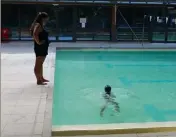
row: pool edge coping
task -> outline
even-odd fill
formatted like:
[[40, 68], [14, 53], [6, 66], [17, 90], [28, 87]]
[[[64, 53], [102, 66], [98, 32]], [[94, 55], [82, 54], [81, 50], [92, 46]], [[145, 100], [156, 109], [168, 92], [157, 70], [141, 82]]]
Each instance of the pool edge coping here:
[[176, 48], [167, 48], [169, 47], [162, 48], [164, 47], [160, 48], [154, 48], [156, 47], [152, 48], [148, 47], [150, 48], [145, 47], [147, 48], [143, 48], [131, 47], [132, 48], [124, 47], [125, 48], [117, 47], [56, 47], [56, 51], [63, 50], [68, 50], [66, 51], [73, 50], [80, 50], [87, 51], [91, 50], [95, 51], [96, 50], [101, 51], [99, 50], [104, 50], [115, 51], [113, 50], [118, 51], [176, 51]]
[[172, 121], [174, 122], [155, 122], [137, 123], [128, 123], [110, 124], [101, 124], [83, 125], [70, 125], [56, 126], [52, 126], [52, 136], [69, 136], [88, 135], [99, 135], [118, 134], [129, 134], [144, 133], [148, 133], [167, 132], [175, 132], [176, 130], [176, 121]]

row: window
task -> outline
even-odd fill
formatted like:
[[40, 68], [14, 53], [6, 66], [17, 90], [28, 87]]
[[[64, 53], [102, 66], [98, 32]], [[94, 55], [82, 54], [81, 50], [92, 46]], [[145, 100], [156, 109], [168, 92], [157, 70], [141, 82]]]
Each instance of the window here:
[[37, 14], [37, 10], [36, 12], [37, 7], [36, 5], [32, 5], [26, 4], [24, 5], [20, 5], [20, 18], [21, 34], [21, 40], [32, 40], [32, 38], [29, 30], [31, 26], [31, 25], [35, 18]]
[[[133, 16], [135, 15], [134, 9], [131, 7], [120, 7], [117, 11], [116, 15], [116, 19], [117, 35], [117, 40], [120, 41], [131, 41], [135, 39], [136, 39], [134, 34], [132, 33], [135, 32], [136, 24], [134, 22], [136, 19], [136, 22], [138, 17]], [[129, 12], [129, 11], [133, 11], [134, 12]]]
[[170, 8], [172, 9], [168, 9], [168, 13], [169, 13], [167, 25], [168, 27], [168, 39], [167, 37], [168, 42], [176, 42], [176, 8]]
[[8, 29], [9, 31], [9, 36], [11, 40], [19, 40], [20, 35], [18, 34], [20, 34], [19, 31], [20, 33], [19, 26], [19, 7], [18, 5], [8, 4], [2, 4], [2, 29]]
[[45, 28], [49, 33], [49, 39], [52, 40], [56, 40], [58, 32], [57, 33], [57, 28], [56, 13], [55, 6], [51, 5], [39, 5], [38, 10], [41, 12], [46, 12], [49, 16], [49, 20], [45, 27]]
[[154, 8], [150, 10], [153, 11], [151, 15], [152, 17], [152, 22], [151, 20], [153, 32], [152, 41], [159, 41], [163, 42], [165, 41], [165, 37], [166, 33], [165, 35], [166, 26], [166, 22], [164, 12], [165, 12], [165, 8], [156, 8], [154, 10]]
[[[111, 7], [99, 6], [77, 6], [77, 26], [76, 24], [77, 29], [76, 32], [77, 40], [110, 40], [111, 19]], [[84, 20], [81, 24], [81, 19]]]
[[59, 33], [58, 37], [59, 35], [58, 39], [63, 41], [66, 40], [68, 41], [73, 40], [73, 7], [67, 6], [63, 7], [61, 7], [57, 8], [57, 12], [58, 24], [58, 30], [59, 32], [58, 35]]

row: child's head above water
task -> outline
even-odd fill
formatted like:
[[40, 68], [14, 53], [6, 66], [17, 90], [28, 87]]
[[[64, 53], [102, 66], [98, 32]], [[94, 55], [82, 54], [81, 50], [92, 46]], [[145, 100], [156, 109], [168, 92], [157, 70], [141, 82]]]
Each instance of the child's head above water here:
[[106, 85], [104, 89], [106, 94], [110, 95], [111, 93], [111, 86], [107, 85]]

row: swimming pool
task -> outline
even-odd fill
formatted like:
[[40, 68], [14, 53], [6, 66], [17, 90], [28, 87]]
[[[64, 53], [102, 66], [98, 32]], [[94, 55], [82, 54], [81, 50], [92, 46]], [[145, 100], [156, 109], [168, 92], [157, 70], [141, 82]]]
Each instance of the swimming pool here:
[[[176, 51], [121, 51], [113, 49], [71, 49], [59, 49], [56, 53], [55, 76], [53, 107], [53, 116], [52, 122], [53, 128], [52, 130], [54, 135], [61, 133], [63, 135], [69, 135], [73, 130], [77, 134], [85, 134], [80, 131], [98, 131], [91, 134], [98, 134], [104, 130], [110, 130], [114, 129], [113, 134], [116, 129], [129, 129], [126, 132], [141, 132], [136, 130], [142, 127], [152, 130], [156, 128], [164, 130], [176, 130], [176, 73]], [[115, 113], [111, 105], [106, 109], [103, 117], [100, 117], [100, 109], [104, 103], [101, 94], [104, 90], [104, 86], [108, 84], [112, 86], [112, 92], [116, 95], [116, 99], [120, 106], [120, 113]], [[129, 130], [132, 126], [133, 130]], [[68, 133], [64, 133], [67, 131], [71, 131]], [[120, 133], [125, 131], [119, 131]], [[88, 135], [88, 132], [84, 133]]]

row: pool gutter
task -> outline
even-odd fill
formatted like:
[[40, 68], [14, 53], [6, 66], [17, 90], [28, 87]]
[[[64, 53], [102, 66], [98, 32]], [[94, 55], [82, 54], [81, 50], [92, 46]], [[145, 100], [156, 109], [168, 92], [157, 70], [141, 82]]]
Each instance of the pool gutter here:
[[130, 52], [139, 51], [144, 51], [142, 52], [147, 51], [145, 52], [149, 51], [160, 52], [164, 52], [162, 51], [167, 52], [176, 51], [176, 48], [169, 48], [165, 47], [161, 48], [153, 48], [155, 47], [149, 48], [151, 47], [143, 48], [139, 48], [133, 47], [135, 48], [131, 47], [132, 48], [128, 47], [122, 47], [124, 48], [118, 47], [111, 47], [104, 46], [100, 47], [56, 47], [56, 51], [62, 50], [63, 52], [63, 50], [70, 51], [78, 51], [76, 50], [83, 51], [132, 51]]
[[77, 125], [53, 126], [52, 129], [52, 135], [53, 137], [60, 136], [70, 136], [89, 135], [99, 135], [118, 134], [127, 134], [144, 133], [148, 133], [167, 132], [175, 132], [176, 130], [176, 121], [172, 122], [156, 122], [138, 123], [130, 123], [112, 124], [103, 124], [97, 125], [99, 124], [91, 125]]

